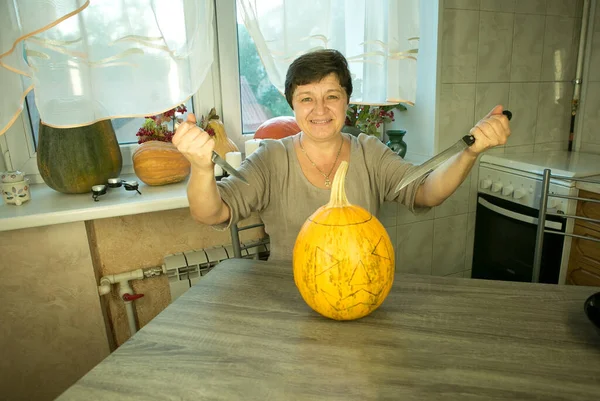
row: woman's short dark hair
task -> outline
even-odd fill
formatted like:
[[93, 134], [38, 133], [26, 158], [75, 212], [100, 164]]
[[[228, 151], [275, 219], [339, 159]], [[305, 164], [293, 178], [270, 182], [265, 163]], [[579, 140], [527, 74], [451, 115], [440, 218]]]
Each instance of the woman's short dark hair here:
[[285, 82], [285, 96], [288, 103], [293, 110], [292, 102], [293, 94], [297, 86], [317, 82], [333, 72], [337, 75], [340, 85], [344, 88], [347, 95], [348, 103], [353, 90], [351, 77], [346, 58], [338, 51], [334, 49], [324, 49], [310, 52], [303, 55], [294, 60], [288, 69]]

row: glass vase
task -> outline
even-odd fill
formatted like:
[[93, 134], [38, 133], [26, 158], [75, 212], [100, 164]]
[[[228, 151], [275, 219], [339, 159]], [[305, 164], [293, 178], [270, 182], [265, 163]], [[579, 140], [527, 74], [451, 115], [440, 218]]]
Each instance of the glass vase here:
[[406, 130], [387, 130], [386, 134], [389, 139], [386, 144], [393, 152], [397, 154], [401, 157], [404, 158], [406, 154], [407, 150], [407, 144], [403, 140], [404, 135], [406, 134]]

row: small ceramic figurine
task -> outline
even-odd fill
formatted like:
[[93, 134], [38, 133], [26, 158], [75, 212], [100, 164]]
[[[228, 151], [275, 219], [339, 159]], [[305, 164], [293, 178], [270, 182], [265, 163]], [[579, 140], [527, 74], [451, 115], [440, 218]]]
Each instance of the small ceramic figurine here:
[[25, 173], [18, 171], [8, 171], [0, 173], [0, 175], [2, 196], [6, 204], [13, 204], [19, 206], [31, 199], [30, 190], [29, 179], [25, 177]]

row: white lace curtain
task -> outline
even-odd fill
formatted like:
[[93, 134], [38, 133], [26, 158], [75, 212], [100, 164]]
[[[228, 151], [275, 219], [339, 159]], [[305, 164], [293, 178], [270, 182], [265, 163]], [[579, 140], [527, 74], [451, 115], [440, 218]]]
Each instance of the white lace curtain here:
[[283, 93], [287, 68], [296, 57], [313, 49], [334, 48], [343, 53], [348, 60], [353, 79], [354, 92], [350, 103], [378, 105], [392, 103], [414, 104], [416, 93], [416, 81], [419, 32], [419, 0], [240, 0], [241, 6], [239, 11], [249, 32], [254, 40], [270, 80], [276, 88]]
[[185, 101], [195, 93], [204, 79], [213, 60], [213, 0], [2, 0], [0, 6], [0, 135], [5, 133], [23, 109], [25, 94], [34, 89], [36, 104], [42, 121], [47, 125], [65, 127], [86, 125], [102, 119], [124, 117], [141, 117], [166, 111]]

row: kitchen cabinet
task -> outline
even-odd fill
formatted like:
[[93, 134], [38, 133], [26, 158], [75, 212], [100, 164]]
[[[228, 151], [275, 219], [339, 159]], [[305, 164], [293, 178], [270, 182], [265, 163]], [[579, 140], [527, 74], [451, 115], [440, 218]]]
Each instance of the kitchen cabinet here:
[[[125, 342], [130, 336], [124, 305], [115, 286], [109, 295], [100, 298], [97, 287], [99, 276], [122, 273], [140, 268], [161, 265], [165, 255], [195, 249], [200, 249], [231, 243], [229, 231], [219, 231], [197, 223], [190, 218], [188, 209], [176, 209], [121, 216], [109, 216], [88, 221], [69, 222], [2, 231], [6, 226], [0, 227], [0, 326], [3, 330], [0, 339], [0, 400], [52, 400], [110, 354], [111, 350]], [[134, 303], [137, 322], [141, 328], [169, 305], [171, 298], [167, 276], [160, 276], [152, 279], [132, 281], [134, 292], [146, 295]], [[21, 209], [0, 205], [0, 223], [4, 223], [1, 212], [40, 210], [44, 202], [35, 197], [36, 203], [27, 203], [36, 209]], [[252, 229], [240, 234], [243, 241], [255, 239], [263, 233], [258, 229]], [[243, 225], [256, 223], [258, 218], [253, 214]]]
[[[568, 284], [592, 286], [600, 286], [600, 242], [592, 241], [580, 238], [573, 237], [572, 242], [566, 281]], [[575, 219], [573, 234], [582, 236], [600, 239], [600, 223], [579, 219]], [[600, 219], [600, 203], [579, 200], [577, 206], [576, 215], [594, 219]], [[582, 190], [580, 190], [579, 195], [581, 197], [600, 200], [600, 194]]]
[[97, 284], [84, 221], [62, 224], [0, 232], [0, 333], [0, 400], [20, 401], [31, 400], [43, 401], [52, 400], [110, 354], [110, 350], [105, 319], [97, 289]]

